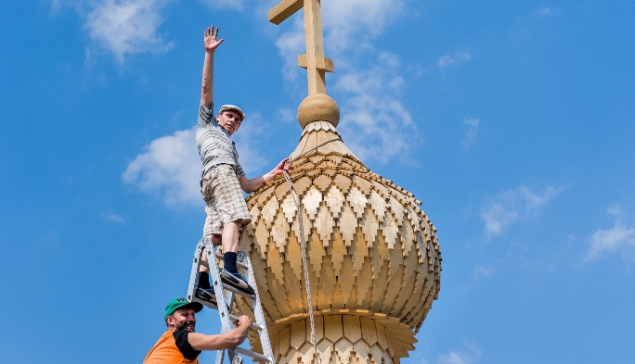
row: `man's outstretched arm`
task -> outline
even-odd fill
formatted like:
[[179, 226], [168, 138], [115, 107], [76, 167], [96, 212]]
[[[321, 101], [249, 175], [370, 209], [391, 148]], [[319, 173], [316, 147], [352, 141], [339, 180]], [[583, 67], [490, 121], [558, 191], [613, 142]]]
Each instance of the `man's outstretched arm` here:
[[246, 316], [241, 316], [237, 324], [238, 326], [224, 334], [214, 335], [205, 335], [200, 333], [192, 332], [188, 334], [188, 340], [193, 349], [201, 351], [204, 350], [221, 350], [235, 347], [241, 344], [247, 336], [252, 322], [250, 318]]
[[205, 58], [203, 67], [201, 97], [201, 103], [208, 108], [211, 108], [213, 99], [213, 69], [214, 53], [216, 49], [225, 39], [217, 39], [219, 28], [210, 25], [204, 33]]
[[277, 176], [282, 175], [284, 171], [288, 171], [292, 163], [287, 159], [283, 159], [274, 169], [267, 173], [259, 177], [249, 180], [244, 175], [238, 180], [242, 190], [246, 193], [250, 193], [256, 190], [264, 185], [267, 181], [271, 180]]

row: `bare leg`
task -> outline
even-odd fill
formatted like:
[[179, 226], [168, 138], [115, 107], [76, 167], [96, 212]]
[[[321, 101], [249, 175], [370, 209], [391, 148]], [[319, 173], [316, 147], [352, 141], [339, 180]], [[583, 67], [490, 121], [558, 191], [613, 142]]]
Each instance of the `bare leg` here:
[[[201, 256], [201, 262], [204, 264], [199, 265], [199, 272], [209, 272], [209, 264], [207, 251], [204, 249]], [[214, 246], [218, 246], [221, 245], [222, 241], [222, 235], [218, 234], [210, 234], [206, 236], [210, 239], [210, 240]]]
[[238, 220], [225, 224], [223, 230], [222, 239], [223, 251], [224, 253], [229, 252], [237, 252], [239, 241], [239, 231], [242, 224], [242, 220]]
[[209, 272], [209, 265], [207, 251], [204, 249], [201, 256], [201, 263], [199, 266], [199, 272]]

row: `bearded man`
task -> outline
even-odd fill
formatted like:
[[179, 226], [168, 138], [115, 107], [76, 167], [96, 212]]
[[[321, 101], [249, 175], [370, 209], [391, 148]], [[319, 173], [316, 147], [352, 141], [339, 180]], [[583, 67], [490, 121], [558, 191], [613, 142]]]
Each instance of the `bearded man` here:
[[241, 316], [236, 327], [226, 333], [217, 335], [207, 335], [195, 332], [196, 319], [195, 314], [202, 310], [203, 306], [196, 302], [189, 303], [185, 298], [178, 298], [169, 302], [165, 309], [164, 319], [166, 323], [167, 329], [147, 355], [143, 364], [198, 364], [198, 356], [202, 350], [222, 350], [236, 347], [244, 341], [252, 323], [251, 319], [247, 316]]

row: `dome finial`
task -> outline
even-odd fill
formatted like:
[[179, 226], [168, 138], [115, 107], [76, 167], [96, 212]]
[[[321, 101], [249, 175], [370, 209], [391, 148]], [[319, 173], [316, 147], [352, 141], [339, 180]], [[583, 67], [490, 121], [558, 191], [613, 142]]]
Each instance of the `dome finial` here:
[[329, 96], [323, 93], [316, 93], [308, 96], [303, 100], [298, 109], [297, 115], [301, 127], [304, 129], [308, 123], [315, 121], [329, 121], [333, 126], [337, 126], [339, 122], [340, 114], [339, 108], [336, 102]]

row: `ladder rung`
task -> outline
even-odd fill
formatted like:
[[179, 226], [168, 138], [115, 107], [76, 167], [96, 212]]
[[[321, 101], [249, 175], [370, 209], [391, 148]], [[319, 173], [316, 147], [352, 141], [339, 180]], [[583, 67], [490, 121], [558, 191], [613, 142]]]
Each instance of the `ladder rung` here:
[[256, 299], [255, 294], [249, 294], [245, 292], [226, 283], [222, 282], [223, 288], [230, 291], [252, 299]]
[[[259, 330], [263, 330], [264, 328], [256, 322], [254, 320], [251, 325], [251, 327], [252, 327]], [[232, 314], [229, 314], [229, 317], [235, 321], [239, 321], [240, 317], [236, 316]]]
[[[255, 294], [249, 294], [226, 283], [222, 282], [223, 288], [230, 291], [243, 296], [247, 297], [251, 299], [256, 299]], [[190, 300], [192, 301], [196, 301], [208, 307], [213, 309], [217, 309], [217, 306], [207, 301], [199, 299], [195, 297], [194, 297]]]
[[258, 353], [238, 347], [235, 348], [235, 351], [243, 355], [249, 356], [255, 359], [268, 362], [268, 363], [272, 363], [272, 358], [270, 358], [259, 353]]
[[[252, 299], [255, 299], [255, 295], [248, 294], [234, 287], [223, 282], [223, 286], [225, 289]], [[208, 301], [202, 300], [196, 297], [192, 297], [190, 301], [191, 302], [198, 302], [209, 308], [216, 310], [218, 310], [217, 305], [212, 304]], [[239, 319], [236, 316], [230, 315], [231, 316], [237, 320]], [[261, 328], [258, 324], [257, 328], [261, 330]]]
[[196, 297], [195, 297], [190, 301], [192, 302], [196, 302], [200, 303], [205, 306], [211, 309], [218, 310], [218, 309], [217, 305], [213, 304], [208, 301], [202, 300]]

